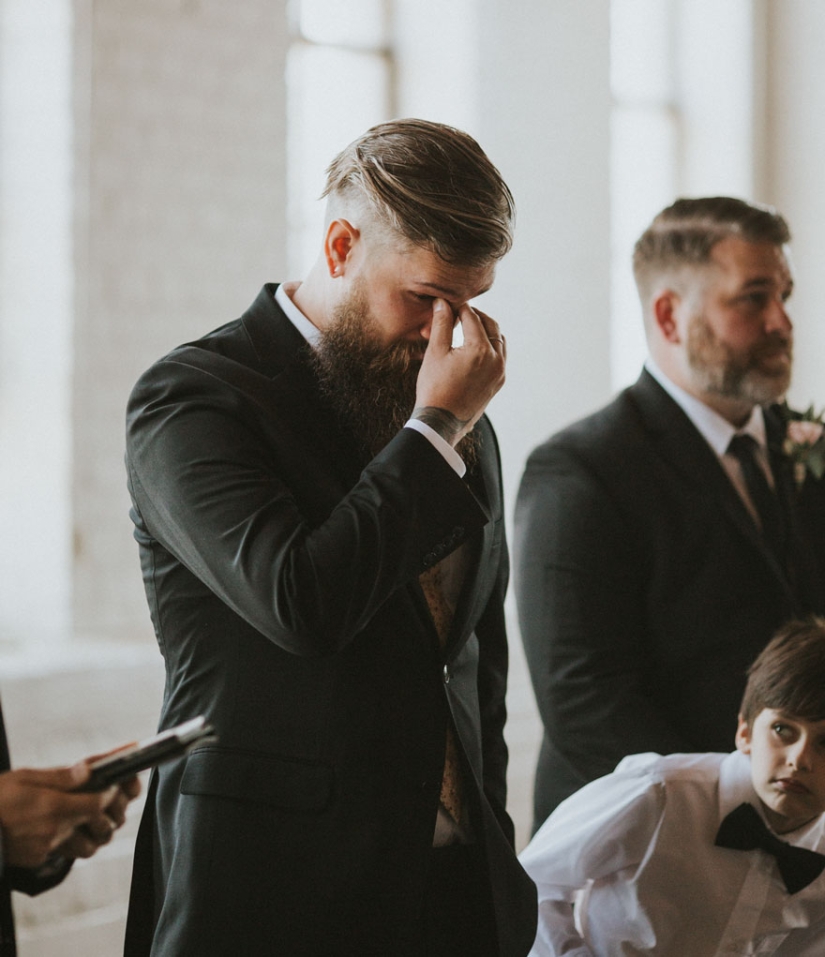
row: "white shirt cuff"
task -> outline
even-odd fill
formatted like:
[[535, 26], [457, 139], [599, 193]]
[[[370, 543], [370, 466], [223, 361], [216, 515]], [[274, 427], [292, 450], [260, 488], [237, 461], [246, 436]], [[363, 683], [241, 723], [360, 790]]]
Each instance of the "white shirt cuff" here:
[[463, 477], [466, 471], [466, 466], [463, 460], [453, 447], [433, 429], [425, 423], [418, 419], [409, 419], [403, 427], [417, 431], [427, 439], [453, 469], [459, 477]]

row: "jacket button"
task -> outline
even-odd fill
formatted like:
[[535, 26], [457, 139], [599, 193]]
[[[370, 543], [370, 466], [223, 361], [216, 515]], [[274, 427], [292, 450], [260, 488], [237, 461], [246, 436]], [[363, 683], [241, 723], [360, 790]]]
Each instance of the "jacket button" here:
[[451, 674], [450, 669], [448, 664], [445, 664], [443, 668], [443, 680], [445, 685], [449, 684], [451, 679]]

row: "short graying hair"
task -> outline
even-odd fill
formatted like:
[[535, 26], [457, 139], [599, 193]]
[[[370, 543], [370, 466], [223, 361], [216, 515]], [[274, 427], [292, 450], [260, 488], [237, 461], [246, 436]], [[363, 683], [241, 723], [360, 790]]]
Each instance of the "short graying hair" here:
[[379, 222], [404, 236], [411, 244], [429, 249], [448, 263], [464, 266], [481, 266], [501, 259], [512, 247], [515, 210], [513, 197], [501, 175], [472, 136], [450, 126], [418, 119], [400, 119], [374, 126], [344, 149], [329, 165], [324, 195], [358, 203], [366, 202]]
[[638, 289], [643, 293], [653, 276], [684, 266], [703, 265], [709, 263], [714, 246], [728, 236], [736, 236], [748, 242], [768, 242], [780, 247], [790, 241], [790, 230], [785, 220], [775, 209], [731, 197], [678, 198], [678, 200], [658, 214], [636, 243], [633, 255], [633, 269]]

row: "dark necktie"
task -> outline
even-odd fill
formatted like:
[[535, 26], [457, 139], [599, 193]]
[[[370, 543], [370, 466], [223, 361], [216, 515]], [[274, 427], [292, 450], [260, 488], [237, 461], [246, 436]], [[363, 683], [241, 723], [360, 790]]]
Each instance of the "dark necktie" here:
[[748, 492], [759, 517], [763, 536], [767, 544], [779, 559], [782, 555], [782, 523], [779, 502], [776, 494], [769, 484], [765, 473], [756, 456], [758, 446], [756, 441], [752, 436], [745, 434], [736, 434], [730, 441], [728, 450], [739, 462]]
[[737, 850], [762, 849], [776, 858], [780, 874], [789, 893], [794, 894], [806, 887], [821, 874], [825, 867], [825, 855], [802, 848], [795, 847], [782, 841], [771, 833], [754, 807], [748, 803], [743, 803], [724, 818], [717, 833], [715, 845]]

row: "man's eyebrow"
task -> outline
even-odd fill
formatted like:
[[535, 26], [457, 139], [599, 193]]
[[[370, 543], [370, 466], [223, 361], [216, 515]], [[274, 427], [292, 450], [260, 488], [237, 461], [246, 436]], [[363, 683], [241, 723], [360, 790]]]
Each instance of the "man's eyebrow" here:
[[[414, 281], [415, 285], [431, 290], [443, 298], [448, 300], [452, 299], [456, 300], [462, 298], [461, 294], [456, 290], [448, 287], [444, 287], [436, 283], [425, 281]], [[472, 298], [474, 298], [488, 291], [492, 287], [492, 283], [477, 292]]]
[[[749, 279], [744, 282], [742, 287], [743, 289], [773, 287], [776, 283], [775, 278], [768, 276], [757, 276]], [[784, 288], [793, 289], [794, 284], [793, 279], [788, 278], [786, 282], [778, 283]]]

